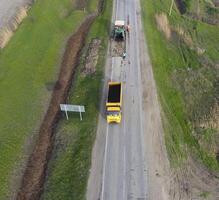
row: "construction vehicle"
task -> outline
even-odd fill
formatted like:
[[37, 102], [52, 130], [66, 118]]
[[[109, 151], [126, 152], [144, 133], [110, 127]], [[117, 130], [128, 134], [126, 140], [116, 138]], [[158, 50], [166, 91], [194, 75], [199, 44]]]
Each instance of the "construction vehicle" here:
[[111, 53], [112, 57], [122, 57], [124, 52], [126, 51], [126, 44], [125, 39], [126, 41], [126, 29], [125, 22], [122, 20], [116, 20], [112, 31], [111, 38], [112, 38], [111, 45]]
[[119, 41], [124, 41], [125, 39], [126, 31], [125, 22], [122, 20], [116, 20], [114, 26], [113, 32], [113, 36], [114, 40]]
[[109, 89], [108, 92], [108, 96], [106, 104], [107, 118], [107, 122], [110, 123], [114, 122], [116, 123], [120, 123], [121, 121], [121, 115], [122, 97], [122, 83], [120, 82], [109, 82], [108, 85]]

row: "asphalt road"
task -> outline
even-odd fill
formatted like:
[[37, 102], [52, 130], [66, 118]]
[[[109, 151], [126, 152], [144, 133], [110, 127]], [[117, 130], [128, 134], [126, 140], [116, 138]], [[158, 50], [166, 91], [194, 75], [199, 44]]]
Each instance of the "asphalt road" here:
[[[121, 58], [115, 57], [111, 57], [111, 45], [109, 45], [108, 57], [106, 65], [105, 80], [103, 91], [103, 97], [98, 126], [96, 141], [93, 149], [92, 158], [92, 166], [88, 182], [87, 195], [87, 200], [119, 200], [136, 199], [140, 200], [149, 199], [168, 199], [167, 193], [164, 186], [168, 184], [165, 180], [165, 172], [167, 160], [166, 157], [166, 150], [163, 144], [163, 132], [160, 114], [160, 108], [157, 96], [156, 88], [153, 76], [152, 68], [148, 54], [141, 21], [140, 8], [140, 4], [139, 0], [114, 0], [114, 5], [112, 21], [119, 20], [124, 20], [130, 24], [131, 29], [126, 40], [126, 50], [127, 56], [123, 62]], [[123, 82], [123, 95], [122, 120], [121, 124], [107, 124], [105, 113], [105, 106], [107, 91], [107, 84], [108, 80]]]

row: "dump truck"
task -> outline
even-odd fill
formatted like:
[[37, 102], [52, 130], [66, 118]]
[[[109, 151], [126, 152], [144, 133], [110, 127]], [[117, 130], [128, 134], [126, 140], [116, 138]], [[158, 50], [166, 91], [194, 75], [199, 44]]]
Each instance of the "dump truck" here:
[[106, 104], [107, 120], [108, 123], [114, 123], [112, 122], [119, 123], [121, 122], [121, 116], [122, 98], [122, 83], [120, 82], [109, 82], [108, 85], [108, 95]]
[[113, 36], [114, 40], [115, 40], [119, 41], [117, 40], [124, 41], [125, 39], [125, 35], [126, 33], [125, 29], [126, 31], [125, 22], [122, 20], [116, 20], [114, 26], [113, 32]]

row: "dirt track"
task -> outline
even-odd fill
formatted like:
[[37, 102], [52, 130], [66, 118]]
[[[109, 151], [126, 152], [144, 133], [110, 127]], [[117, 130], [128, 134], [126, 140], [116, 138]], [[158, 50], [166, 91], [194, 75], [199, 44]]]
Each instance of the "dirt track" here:
[[66, 48], [61, 66], [59, 77], [54, 89], [49, 107], [40, 128], [38, 141], [37, 140], [33, 151], [29, 158], [25, 172], [23, 178], [20, 190], [17, 196], [17, 200], [32, 200], [39, 199], [41, 194], [43, 190], [43, 183], [44, 183], [47, 166], [51, 154], [53, 143], [53, 132], [59, 117], [60, 111], [59, 104], [65, 102], [72, 80], [79, 59], [79, 55], [81, 50], [84, 45], [86, 36], [88, 32], [91, 25], [95, 19], [96, 15], [89, 15], [86, 19], [82, 24], [77, 31], [69, 40]]

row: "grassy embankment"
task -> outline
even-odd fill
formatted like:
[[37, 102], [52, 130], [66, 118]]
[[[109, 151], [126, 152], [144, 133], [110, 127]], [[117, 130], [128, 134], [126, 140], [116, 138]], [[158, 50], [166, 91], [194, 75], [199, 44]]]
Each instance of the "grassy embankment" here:
[[[217, 135], [218, 131], [218, 126], [216, 121], [218, 120], [217, 102], [219, 98], [219, 76], [218, 61], [219, 54], [218, 52], [219, 30], [218, 26], [214, 26], [203, 22], [199, 19], [193, 20], [191, 16], [194, 1], [187, 1], [187, 12], [191, 13], [181, 16], [175, 6], [172, 13], [168, 17], [171, 0], [159, 2], [151, 0], [145, 1], [141, 1], [145, 33], [146, 33], [150, 55], [159, 95], [164, 115], [162, 117], [165, 130], [165, 141], [172, 166], [179, 166], [191, 155], [213, 170], [219, 170], [217, 158], [219, 140]], [[158, 28], [155, 15], [159, 15], [159, 19], [164, 26]], [[167, 24], [164, 16], [160, 13], [164, 13], [167, 17]], [[201, 8], [199, 12], [204, 12], [207, 10]], [[169, 32], [171, 32], [170, 38], [168, 39]]]
[[[86, 188], [90, 165], [91, 165], [91, 157], [92, 147], [95, 139], [97, 122], [99, 112], [102, 81], [109, 35], [109, 31], [111, 16], [112, 0], [104, 2], [104, 12], [96, 20], [92, 26], [87, 38], [86, 45], [82, 53], [81, 61], [76, 73], [69, 96], [68, 104], [78, 104], [85, 105], [86, 112], [83, 116], [83, 121], [79, 121], [79, 113], [70, 113], [70, 119], [67, 121], [64, 115], [57, 128], [54, 150], [52, 158], [49, 165], [48, 176], [44, 193], [41, 199], [72, 199], [85, 199]], [[101, 44], [99, 50], [99, 55], [96, 67], [96, 72], [93, 74], [89, 74], [85, 76], [82, 72], [84, 65], [85, 56], [87, 55], [88, 46], [94, 37], [101, 40]]]
[[53, 86], [57, 78], [57, 74], [59, 70], [60, 63], [65, 45], [68, 38], [76, 29], [87, 14], [79, 10], [75, 10], [71, 0], [38, 0], [29, 12], [28, 16], [23, 22], [5, 49], [0, 51], [0, 89], [1, 93], [0, 100], [0, 187], [0, 199], [7, 199], [16, 184], [16, 177], [20, 176], [20, 169], [23, 163], [31, 149], [30, 145], [33, 135], [37, 135], [37, 129], [47, 108]]

